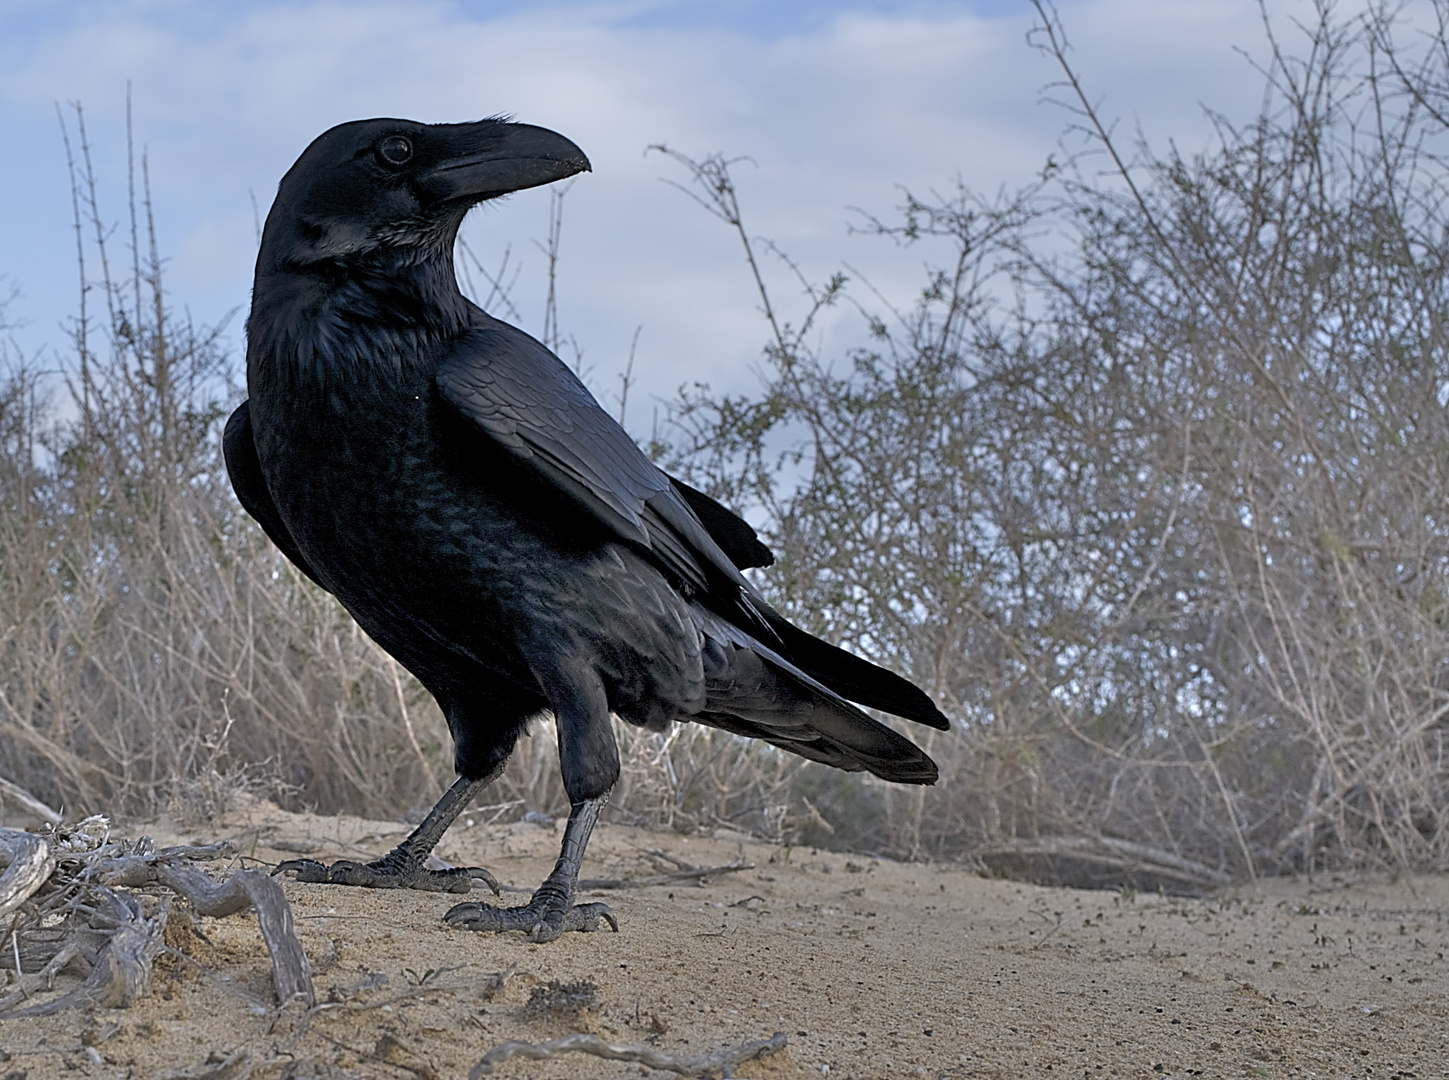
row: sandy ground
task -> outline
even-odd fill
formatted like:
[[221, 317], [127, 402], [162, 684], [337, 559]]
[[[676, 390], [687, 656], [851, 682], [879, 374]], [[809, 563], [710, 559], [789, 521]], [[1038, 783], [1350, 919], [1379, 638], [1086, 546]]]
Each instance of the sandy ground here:
[[[1043, 888], [981, 877], [958, 867], [897, 864], [800, 848], [776, 848], [726, 836], [688, 837], [603, 825], [589, 850], [585, 877], [637, 877], [692, 866], [750, 865], [706, 880], [586, 894], [614, 906], [620, 933], [571, 934], [552, 944], [448, 930], [440, 916], [458, 897], [296, 884], [286, 886], [324, 1007], [307, 1016], [270, 1009], [270, 970], [253, 915], [198, 919], [199, 934], [174, 938], [191, 959], [161, 962], [152, 996], [136, 1007], [0, 1022], [0, 1080], [70, 1077], [202, 1078], [464, 1077], [486, 1052], [507, 1039], [540, 1042], [579, 1031], [684, 1057], [786, 1032], [785, 1052], [738, 1067], [739, 1077], [790, 1077], [1449, 1077], [1449, 879], [1272, 881], [1204, 900]], [[261, 864], [306, 853], [325, 859], [379, 855], [407, 831], [401, 824], [292, 815], [258, 801], [216, 823], [182, 833], [158, 823], [148, 830], [164, 843], [229, 837]], [[468, 826], [458, 823], [440, 850], [450, 862], [490, 866], [505, 883], [531, 889], [551, 868], [561, 825]], [[573, 1054], [544, 1062], [512, 1058], [493, 1075], [510, 1078], [603, 1078], [671, 1075], [642, 1066]]]

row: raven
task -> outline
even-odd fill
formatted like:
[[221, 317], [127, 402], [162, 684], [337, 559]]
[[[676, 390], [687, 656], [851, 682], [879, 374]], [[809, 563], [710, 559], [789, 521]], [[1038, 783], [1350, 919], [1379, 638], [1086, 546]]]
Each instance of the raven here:
[[247, 331], [247, 400], [231, 416], [224, 434], [225, 459], [239, 501], [294, 564], [344, 605], [362, 628], [434, 694], [454, 737], [456, 780], [415, 832], [374, 863], [290, 861], [279, 867], [304, 881], [468, 892], [480, 868], [428, 869], [427, 857], [456, 816], [503, 767], [531, 719], [551, 710], [571, 809], [557, 866], [522, 908], [462, 902], [445, 914], [448, 925], [477, 930], [522, 930], [537, 942], [616, 921], [606, 904], [573, 904], [584, 847], [621, 767], [609, 714], [655, 731], [687, 719], [765, 741], [817, 761], [906, 783], [934, 783], [937, 765], [909, 740], [868, 716], [851, 701], [945, 730], [947, 721], [919, 687], [790, 625], [740, 572], [773, 560], [750, 526], [704, 494], [661, 472], [556, 356], [524, 332], [489, 316], [461, 295], [452, 263], [456, 233], [468, 209], [484, 201], [591, 169], [580, 148], [551, 130], [495, 118], [453, 125], [378, 118], [342, 124], [317, 137], [282, 179], [262, 235]]

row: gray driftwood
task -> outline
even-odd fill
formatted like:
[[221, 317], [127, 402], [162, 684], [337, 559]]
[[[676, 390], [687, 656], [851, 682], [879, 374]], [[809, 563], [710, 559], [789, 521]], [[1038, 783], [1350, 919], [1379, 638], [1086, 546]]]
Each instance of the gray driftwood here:
[[172, 849], [150, 856], [130, 856], [102, 860], [99, 869], [102, 883], [135, 887], [158, 882], [190, 901], [200, 914], [219, 918], [254, 907], [258, 913], [260, 929], [271, 956], [274, 983], [279, 1004], [285, 1005], [299, 994], [309, 1008], [315, 1001], [309, 964], [296, 935], [290, 908], [280, 883], [256, 870], [238, 870], [222, 883], [215, 882], [202, 870], [181, 860]]
[[16, 830], [0, 829], [0, 865], [7, 866], [0, 878], [0, 919], [7, 918], [44, 884], [55, 868], [55, 859], [46, 841], [40, 837]]
[[[70, 828], [56, 827], [49, 838], [0, 828], [0, 914], [13, 916], [0, 961], [17, 968], [17, 988], [0, 998], [0, 1017], [41, 1016], [80, 1006], [126, 1007], [150, 991], [153, 960], [165, 949], [164, 933], [171, 902], [169, 896], [147, 909], [130, 889], [158, 885], [189, 900], [200, 913], [220, 917], [255, 907], [264, 941], [269, 949], [279, 1004], [300, 998], [310, 1007], [315, 1001], [308, 961], [297, 938], [286, 897], [277, 881], [257, 871], [242, 870], [217, 883], [196, 862], [227, 857], [235, 852], [229, 843], [156, 849], [146, 837], [134, 843], [110, 840], [108, 821], [97, 816]], [[81, 986], [50, 1002], [13, 1009], [35, 990], [50, 989], [56, 975], [69, 966], [87, 975]]]
[[584, 1053], [607, 1059], [635, 1062], [648, 1067], [693, 1077], [711, 1076], [730, 1077], [734, 1066], [783, 1050], [789, 1042], [784, 1032], [776, 1032], [771, 1038], [746, 1043], [691, 1057], [678, 1057], [647, 1046], [617, 1046], [591, 1034], [574, 1034], [540, 1044], [509, 1040], [492, 1049], [469, 1073], [469, 1080], [493, 1075], [497, 1066], [515, 1056], [538, 1060], [547, 1060], [568, 1053]]

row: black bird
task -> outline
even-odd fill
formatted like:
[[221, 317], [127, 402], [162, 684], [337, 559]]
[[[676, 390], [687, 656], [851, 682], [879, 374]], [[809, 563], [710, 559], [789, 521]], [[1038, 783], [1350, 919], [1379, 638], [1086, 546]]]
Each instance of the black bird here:
[[337, 126], [315, 140], [282, 179], [263, 232], [248, 328], [248, 395], [226, 425], [227, 466], [240, 502], [301, 572], [338, 598], [366, 632], [420, 680], [438, 701], [454, 738], [457, 779], [418, 829], [374, 864], [292, 861], [280, 867], [307, 881], [467, 892], [480, 869], [428, 870], [423, 863], [454, 818], [502, 768], [531, 719], [547, 709], [556, 719], [563, 779], [572, 807], [556, 868], [522, 908], [460, 903], [445, 915], [448, 924], [479, 930], [522, 930], [538, 941], [616, 921], [605, 904], [572, 905], [588, 835], [621, 769], [609, 713], [654, 731], [688, 719], [759, 739], [818, 761], [904, 783], [933, 783], [938, 768], [915, 744], [866, 715], [852, 701], [941, 729], [949, 724], [925, 694], [907, 681], [798, 630], [771, 608], [739, 571], [773, 560], [750, 526], [710, 498], [658, 470], [557, 356], [527, 334], [486, 314], [460, 294], [452, 264], [455, 235], [468, 209], [483, 201], [590, 169], [582, 150], [551, 130], [499, 120], [434, 125], [375, 118]]

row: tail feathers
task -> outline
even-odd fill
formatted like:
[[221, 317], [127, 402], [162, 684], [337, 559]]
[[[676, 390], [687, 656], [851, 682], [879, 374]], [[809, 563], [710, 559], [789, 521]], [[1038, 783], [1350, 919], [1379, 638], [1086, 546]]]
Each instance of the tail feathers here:
[[[788, 737], [764, 726], [727, 713], [700, 713], [693, 718], [697, 721], [740, 735], [760, 740], [809, 759], [847, 771], [869, 771], [882, 778], [893, 782], [929, 785], [938, 781], [938, 769], [933, 761], [912, 744], [903, 739], [914, 753], [905, 761], [898, 758], [868, 760], [855, 748], [823, 736], [806, 739]], [[866, 718], [868, 723], [877, 723]]]
[[770, 627], [780, 638], [782, 654], [797, 667], [846, 699], [941, 730], [949, 730], [949, 721], [922, 690], [901, 676], [832, 645], [798, 628], [771, 609], [764, 613]]
[[705, 630], [704, 654], [707, 694], [706, 706], [694, 719], [739, 734], [757, 738], [800, 755], [847, 770], [867, 770], [884, 779], [904, 783], [932, 784], [939, 778], [936, 763], [908, 739], [859, 710], [830, 689], [733, 626], [712, 620]]

